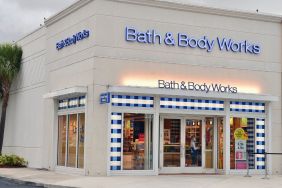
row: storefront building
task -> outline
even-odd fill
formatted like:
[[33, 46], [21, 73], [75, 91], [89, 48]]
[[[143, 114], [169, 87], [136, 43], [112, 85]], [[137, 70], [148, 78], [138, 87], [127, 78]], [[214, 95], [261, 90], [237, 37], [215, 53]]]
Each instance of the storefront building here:
[[[281, 90], [282, 34], [281, 17], [277, 16], [218, 9], [163, 1], [103, 0], [84, 0], [76, 3], [45, 21], [45, 25], [18, 41], [24, 51], [23, 64], [20, 74], [14, 83], [7, 114], [7, 127], [5, 131], [4, 152], [22, 155], [28, 160], [31, 167], [95, 176], [104, 175], [151, 175], [181, 173], [203, 173], [236, 174], [245, 173], [248, 165], [252, 173], [263, 173], [266, 167], [264, 154], [248, 155], [248, 153], [278, 152], [282, 151], [281, 101]], [[282, 174], [282, 163], [280, 157], [268, 157], [266, 166], [272, 174]]]

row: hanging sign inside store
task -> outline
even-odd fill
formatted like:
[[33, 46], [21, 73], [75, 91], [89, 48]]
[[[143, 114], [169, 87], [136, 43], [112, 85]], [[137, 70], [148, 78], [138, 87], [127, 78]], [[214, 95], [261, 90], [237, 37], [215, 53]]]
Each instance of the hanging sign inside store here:
[[158, 80], [158, 88], [167, 89], [176, 89], [192, 91], [199, 91], [208, 93], [211, 92], [230, 93], [236, 93], [238, 92], [238, 88], [230, 85], [226, 85], [214, 83], [210, 84], [205, 83], [199, 84], [200, 83], [181, 81], [182, 82], [172, 81], [162, 80]]
[[234, 132], [234, 138], [237, 140], [247, 140], [248, 138], [248, 136], [244, 129], [240, 128], [237, 128]]
[[82, 31], [77, 33], [70, 37], [67, 37], [67, 38], [60, 41], [56, 43], [56, 48], [58, 51], [64, 48], [65, 47], [76, 44], [77, 42], [87, 38], [90, 36], [90, 31], [88, 30], [84, 30]]
[[235, 140], [235, 148], [236, 160], [246, 160], [246, 140]]
[[238, 53], [252, 54], [256, 55], [261, 53], [261, 46], [257, 44], [249, 42], [250, 41], [244, 40], [236, 41], [230, 38], [225, 38], [217, 37], [214, 39], [207, 37], [208, 36], [195, 37], [189, 34], [183, 33], [177, 33], [167, 32], [163, 35], [153, 29], [151, 30], [141, 31], [132, 27], [126, 27], [125, 32], [125, 40], [129, 42], [134, 42], [146, 44], [157, 44], [161, 45], [163, 44], [167, 46], [176, 46], [184, 48], [197, 48], [208, 52], [212, 52], [216, 47], [221, 51], [225, 51], [229, 52]]
[[110, 103], [110, 93], [108, 92], [106, 93], [104, 93], [100, 94], [100, 104], [105, 104]]
[[247, 142], [248, 136], [244, 129], [242, 128], [238, 128], [234, 130], [235, 148], [235, 155], [236, 169], [246, 169], [247, 163]]

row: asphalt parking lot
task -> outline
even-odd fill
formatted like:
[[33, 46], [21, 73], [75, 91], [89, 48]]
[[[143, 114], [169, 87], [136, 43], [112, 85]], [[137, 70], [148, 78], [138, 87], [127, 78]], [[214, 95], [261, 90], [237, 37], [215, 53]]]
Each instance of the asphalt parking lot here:
[[12, 181], [8, 180], [4, 178], [0, 178], [0, 188], [40, 188], [39, 186], [35, 186], [29, 185], [18, 184]]

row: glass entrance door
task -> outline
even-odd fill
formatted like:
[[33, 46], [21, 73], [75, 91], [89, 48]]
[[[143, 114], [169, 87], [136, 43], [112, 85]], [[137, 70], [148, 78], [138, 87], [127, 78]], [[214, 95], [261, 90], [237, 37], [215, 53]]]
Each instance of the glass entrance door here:
[[203, 118], [195, 117], [197, 118], [183, 117], [176, 118], [174, 117], [164, 117], [160, 119], [160, 165], [161, 173], [214, 173], [217, 167], [216, 163], [217, 155], [217, 127], [215, 126], [218, 118], [210, 117]]
[[202, 173], [205, 166], [204, 167], [205, 143], [205, 136], [204, 132], [205, 128], [204, 123], [205, 122], [203, 118], [186, 118], [182, 117], [176, 118], [165, 118], [161, 118], [160, 137], [160, 161], [161, 173]]
[[182, 150], [181, 145], [181, 119], [164, 119], [163, 126], [163, 167], [181, 167], [181, 155], [183, 151], [180, 150]]
[[203, 140], [202, 136], [202, 132], [203, 126], [202, 128], [203, 121], [200, 119], [185, 119], [185, 167], [202, 167], [202, 140]]

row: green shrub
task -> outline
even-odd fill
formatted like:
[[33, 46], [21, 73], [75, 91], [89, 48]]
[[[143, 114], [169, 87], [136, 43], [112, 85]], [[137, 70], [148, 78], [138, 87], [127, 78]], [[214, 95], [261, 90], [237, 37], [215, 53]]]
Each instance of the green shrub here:
[[0, 168], [1, 166], [6, 167], [26, 167], [27, 165], [27, 161], [23, 158], [16, 155], [4, 155], [0, 156]]

